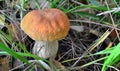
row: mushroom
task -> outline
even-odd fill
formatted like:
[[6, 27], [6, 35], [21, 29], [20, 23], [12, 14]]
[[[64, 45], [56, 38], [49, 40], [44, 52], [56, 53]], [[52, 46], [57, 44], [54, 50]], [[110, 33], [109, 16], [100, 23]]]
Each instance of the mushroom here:
[[39, 56], [40, 57], [47, 58], [51, 58], [49, 57], [55, 58], [58, 50], [58, 40], [62, 40], [61, 39], [65, 38], [68, 33], [70, 24], [69, 21], [69, 20], [65, 13], [58, 9], [53, 8], [51, 9], [35, 10], [32, 11], [25, 15], [21, 22], [20, 26], [23, 31], [30, 37], [34, 40], [35, 40], [35, 43], [33, 49], [33, 54], [35, 54]]

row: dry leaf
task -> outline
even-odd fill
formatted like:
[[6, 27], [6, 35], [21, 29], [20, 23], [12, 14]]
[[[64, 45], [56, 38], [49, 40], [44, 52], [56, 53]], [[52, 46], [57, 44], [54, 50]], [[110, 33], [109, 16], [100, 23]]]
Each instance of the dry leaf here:
[[[22, 36], [21, 37], [20, 27], [19, 29], [15, 28], [17, 27], [12, 24], [11, 25], [10, 23], [9, 28], [11, 31], [13, 39], [17, 41], [21, 40]], [[18, 26], [19, 28], [19, 25]]]
[[9, 60], [6, 56], [5, 58], [0, 59], [0, 62], [1, 66], [0, 71], [9, 71]]
[[70, 26], [70, 28], [78, 32], [83, 32], [84, 31], [84, 27], [82, 26]]

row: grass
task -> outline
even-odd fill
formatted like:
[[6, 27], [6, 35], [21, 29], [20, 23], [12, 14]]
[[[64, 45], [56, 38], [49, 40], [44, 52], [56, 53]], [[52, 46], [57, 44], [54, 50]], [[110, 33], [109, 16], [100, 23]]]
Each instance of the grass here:
[[[33, 59], [39, 61], [40, 60], [44, 62], [43, 65], [38, 65], [38, 67], [43, 71], [48, 68], [49, 68], [49, 63], [56, 71], [58, 70], [54, 64], [45, 59], [32, 54], [32, 49], [34, 42], [35, 41], [31, 39], [23, 32], [22, 31], [19, 26], [20, 22], [26, 13], [27, 13], [32, 10], [38, 9], [51, 8], [57, 8], [61, 10], [67, 14], [69, 18], [71, 26], [82, 26], [84, 27], [84, 31], [79, 32], [79, 30], [70, 29], [68, 36], [64, 39], [60, 41], [58, 53], [56, 59], [58, 61], [62, 64], [61, 66], [65, 67], [65, 69], [70, 71], [79, 70], [83, 70], [110, 71], [116, 71], [120, 70], [119, 64], [120, 58], [120, 45], [119, 41], [120, 41], [119, 35], [120, 29], [120, 24], [119, 16], [120, 18], [120, 13], [118, 9], [114, 10], [112, 9], [114, 8], [118, 8], [119, 6], [119, 0], [108, 1], [106, 0], [83, 0], [85, 1], [79, 0], [46, 0], [46, 2], [39, 0], [0, 0], [0, 51], [0, 57], [1, 59], [5, 56], [10, 58], [10, 62], [14, 64], [16, 62], [11, 60], [11, 59], [15, 59], [15, 60], [19, 59], [22, 63], [23, 61], [23, 66], [27, 65], [28, 69], [28, 70], [32, 71], [33, 70], [38, 70], [36, 68], [37, 64], [33, 63], [37, 61], [31, 62], [29, 61]], [[10, 66], [9, 69], [11, 70], [15, 68], [15, 69], [19, 68], [16, 66]], [[10, 29], [10, 24], [13, 24], [14, 28]], [[20, 67], [22, 70], [26, 70], [26, 68], [22, 68]], [[8, 29], [3, 29], [6, 27]], [[48, 63], [48, 66], [45, 64]]]

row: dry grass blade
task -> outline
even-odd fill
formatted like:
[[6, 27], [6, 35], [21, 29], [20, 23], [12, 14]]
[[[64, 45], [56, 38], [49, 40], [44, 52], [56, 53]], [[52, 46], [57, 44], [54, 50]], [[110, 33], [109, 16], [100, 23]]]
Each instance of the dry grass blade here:
[[81, 66], [72, 67], [68, 67], [69, 70], [80, 70], [80, 69], [90, 65], [102, 60], [106, 59], [108, 57], [105, 57], [98, 59], [94, 61], [88, 63]]
[[90, 53], [94, 48], [95, 50], [95, 46], [96, 47], [106, 39], [110, 34], [111, 33], [107, 30], [100, 38], [95, 41], [95, 43], [93, 43], [90, 47], [88, 51]]

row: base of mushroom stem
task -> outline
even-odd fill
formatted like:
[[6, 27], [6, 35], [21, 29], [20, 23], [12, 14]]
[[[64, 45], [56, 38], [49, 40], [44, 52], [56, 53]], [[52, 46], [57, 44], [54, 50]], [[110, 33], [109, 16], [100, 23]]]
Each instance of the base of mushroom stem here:
[[58, 41], [36, 41], [33, 48], [33, 54], [38, 55], [40, 57], [46, 58], [53, 57], [55, 58], [58, 50]]

